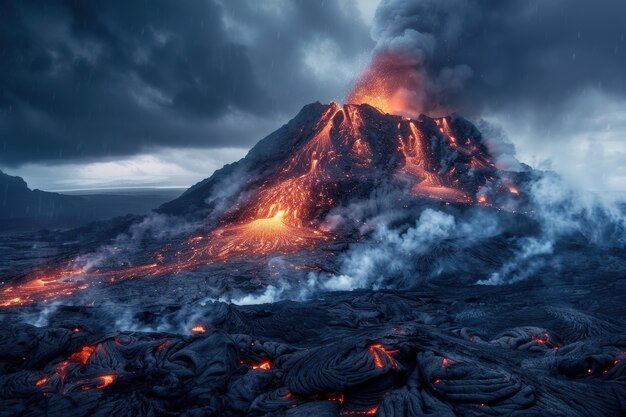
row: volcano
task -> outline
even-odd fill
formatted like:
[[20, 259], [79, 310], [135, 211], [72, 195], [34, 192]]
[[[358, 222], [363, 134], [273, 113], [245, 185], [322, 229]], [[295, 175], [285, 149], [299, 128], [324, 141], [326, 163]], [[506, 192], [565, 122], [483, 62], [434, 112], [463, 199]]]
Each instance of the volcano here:
[[[258, 261], [260, 257], [283, 255], [332, 248], [339, 242], [349, 242], [363, 237], [356, 234], [357, 223], [345, 225], [341, 230], [330, 230], [324, 219], [334, 210], [365, 199], [382, 189], [400, 205], [408, 206], [427, 201], [456, 205], [485, 205], [514, 211], [525, 201], [519, 186], [525, 179], [522, 174], [497, 170], [480, 133], [471, 123], [457, 115], [434, 119], [423, 115], [416, 119], [386, 114], [368, 104], [348, 105], [314, 103], [304, 107], [294, 119], [258, 143], [245, 158], [218, 171], [211, 177], [192, 187], [179, 198], [162, 206], [157, 212], [201, 220], [203, 227], [185, 239], [154, 250], [152, 255], [135, 257], [131, 262], [100, 268], [87, 267], [71, 261], [59, 269], [55, 266], [36, 272], [18, 286], [9, 286], [0, 292], [0, 304], [7, 306], [66, 296], [87, 288], [94, 282], [112, 282], [148, 276], [163, 276], [197, 269], [209, 264], [243, 259]], [[310, 256], [303, 267], [328, 267], [312, 261]]]
[[506, 178], [496, 168], [479, 131], [468, 121], [457, 115], [433, 119], [424, 115], [414, 119], [386, 114], [368, 104], [348, 105], [314, 103], [304, 107], [292, 121], [258, 143], [243, 160], [219, 170], [215, 175], [191, 188], [180, 198], [161, 207], [160, 211], [166, 213], [205, 212], [213, 207], [205, 201], [216, 192], [220, 182], [229, 176], [245, 172], [241, 189], [255, 192], [256, 196], [234, 210], [228, 221], [272, 217], [277, 211], [283, 211], [289, 223], [297, 226], [318, 221], [334, 207], [366, 196], [383, 183], [408, 188], [415, 197], [433, 198], [456, 203], [484, 203], [505, 191], [517, 193], [513, 187], [505, 185]]
[[[3, 266], [0, 333], [0, 415], [121, 415], [294, 416], [535, 415], [602, 416], [623, 414], [626, 340], [623, 335], [625, 308], [622, 300], [626, 261], [618, 242], [624, 231], [609, 220], [592, 223], [553, 202], [543, 207], [532, 193], [550, 176], [524, 166], [515, 172], [497, 168], [497, 155], [475, 125], [458, 115], [412, 118], [388, 114], [367, 104], [314, 103], [304, 107], [295, 118], [259, 142], [244, 159], [224, 167], [146, 217], [126, 217], [72, 231], [29, 235], [21, 256]], [[578, 226], [557, 233], [555, 225], [576, 220]], [[560, 209], [558, 222], [550, 216], [554, 207]], [[43, 250], [47, 260], [37, 263]]]

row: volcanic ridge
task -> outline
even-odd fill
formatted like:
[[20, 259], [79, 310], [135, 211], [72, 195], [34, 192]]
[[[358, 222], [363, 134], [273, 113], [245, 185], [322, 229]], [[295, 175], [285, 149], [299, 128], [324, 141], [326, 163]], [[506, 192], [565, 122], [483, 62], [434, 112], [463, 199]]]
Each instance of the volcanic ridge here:
[[[549, 415], [560, 416], [624, 416], [626, 369], [625, 305], [620, 301], [626, 270], [624, 251], [609, 238], [596, 245], [588, 236], [620, 235], [622, 228], [586, 226], [557, 237], [531, 192], [546, 175], [524, 166], [515, 172], [498, 169], [495, 154], [475, 125], [457, 115], [438, 118], [393, 116], [367, 104], [314, 103], [304, 107], [295, 118], [259, 142], [242, 160], [226, 166], [147, 217], [125, 217], [78, 230], [31, 236], [30, 253], [47, 250], [43, 264], [20, 259], [2, 268], [7, 271], [0, 287], [0, 415], [105, 416], [419, 416]], [[539, 275], [551, 285], [539, 285]]]

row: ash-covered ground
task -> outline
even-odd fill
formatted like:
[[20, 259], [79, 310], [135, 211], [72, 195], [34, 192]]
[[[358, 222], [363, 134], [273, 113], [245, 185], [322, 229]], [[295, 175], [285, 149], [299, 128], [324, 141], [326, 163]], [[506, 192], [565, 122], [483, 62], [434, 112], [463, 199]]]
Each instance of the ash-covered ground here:
[[0, 243], [2, 253], [0, 299], [0, 414], [9, 416], [174, 415], [197, 416], [485, 416], [620, 416], [626, 410], [626, 270], [624, 209], [569, 187], [554, 175], [510, 163], [504, 144], [494, 142], [461, 117], [409, 119], [385, 114], [367, 105], [314, 104], [260, 143], [241, 161], [226, 167], [150, 215], [120, 218], [69, 231], [5, 235]]

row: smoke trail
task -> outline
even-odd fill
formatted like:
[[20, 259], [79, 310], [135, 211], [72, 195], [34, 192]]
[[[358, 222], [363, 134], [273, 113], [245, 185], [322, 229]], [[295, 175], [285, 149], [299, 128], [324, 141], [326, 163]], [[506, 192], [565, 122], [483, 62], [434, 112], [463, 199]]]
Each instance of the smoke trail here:
[[439, 66], [435, 61], [435, 54], [440, 42], [437, 24], [446, 23], [449, 31], [453, 31], [455, 26], [451, 22], [458, 17], [459, 9], [464, 9], [462, 1], [430, 1], [410, 2], [395, 0], [382, 1], [377, 11], [371, 35], [377, 43], [372, 55], [371, 62], [359, 79], [346, 101], [350, 103], [368, 103], [388, 113], [413, 116], [425, 113], [442, 115], [450, 113], [449, 99], [462, 90], [465, 81], [473, 75], [471, 68], [464, 64], [449, 66]]

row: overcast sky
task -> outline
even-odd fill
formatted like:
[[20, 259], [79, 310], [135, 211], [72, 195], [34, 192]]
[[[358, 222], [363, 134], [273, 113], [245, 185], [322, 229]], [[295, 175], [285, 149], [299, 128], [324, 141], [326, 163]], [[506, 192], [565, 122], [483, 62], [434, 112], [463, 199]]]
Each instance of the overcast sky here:
[[626, 193], [626, 47], [625, 30], [626, 3], [622, 0], [556, 0], [548, 2], [481, 0], [384, 0], [377, 11], [378, 0], [277, 0], [243, 1], [230, 0], [70, 1], [0, 1], [0, 170], [24, 177], [32, 187], [53, 190], [123, 186], [188, 186], [210, 175], [217, 167], [240, 158], [254, 143], [292, 118], [305, 103], [343, 99], [375, 49], [410, 40], [429, 50], [426, 68], [437, 84], [454, 84], [454, 95], [445, 87], [447, 105], [473, 119], [483, 118], [501, 125], [518, 150], [518, 159], [541, 168], [552, 168], [585, 187], [604, 192]]

